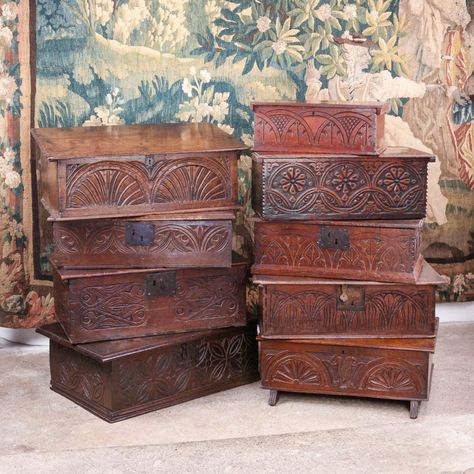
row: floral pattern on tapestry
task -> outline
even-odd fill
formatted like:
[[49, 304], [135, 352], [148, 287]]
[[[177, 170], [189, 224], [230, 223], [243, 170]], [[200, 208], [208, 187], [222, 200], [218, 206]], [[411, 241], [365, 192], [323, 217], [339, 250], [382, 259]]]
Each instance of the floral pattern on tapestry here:
[[29, 276], [25, 268], [25, 248], [28, 243], [23, 228], [23, 193], [24, 187], [22, 166], [20, 158], [21, 149], [20, 136], [20, 121], [23, 115], [21, 96], [22, 75], [18, 52], [19, 43], [18, 36], [18, 22], [19, 2], [11, 1], [1, 1], [0, 6], [0, 133], [0, 225], [1, 235], [0, 274], [0, 325], [19, 327], [33, 326], [54, 319], [54, 301], [48, 291], [44, 295], [29, 285]]

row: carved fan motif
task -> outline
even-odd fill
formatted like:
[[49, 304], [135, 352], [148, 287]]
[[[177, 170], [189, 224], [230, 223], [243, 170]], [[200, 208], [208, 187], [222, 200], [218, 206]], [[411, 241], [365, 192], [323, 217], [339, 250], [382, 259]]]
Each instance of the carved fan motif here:
[[293, 353], [284, 353], [286, 354], [274, 356], [275, 358], [269, 360], [265, 379], [273, 382], [287, 384], [305, 384], [317, 386], [321, 386], [326, 385], [326, 376], [321, 370], [320, 361], [314, 360], [303, 354]]
[[152, 201], [158, 203], [200, 201], [210, 201], [228, 198], [228, 185], [224, 176], [218, 174], [210, 168], [195, 164], [181, 164], [183, 165], [170, 167], [164, 172], [157, 175], [152, 192]]
[[82, 165], [74, 169], [73, 173], [67, 178], [67, 207], [74, 208], [97, 206], [112, 206], [135, 205], [146, 203], [148, 200], [145, 190], [146, 189], [133, 168], [129, 169], [125, 166], [120, 168], [114, 163], [102, 162], [99, 170], [96, 166]]

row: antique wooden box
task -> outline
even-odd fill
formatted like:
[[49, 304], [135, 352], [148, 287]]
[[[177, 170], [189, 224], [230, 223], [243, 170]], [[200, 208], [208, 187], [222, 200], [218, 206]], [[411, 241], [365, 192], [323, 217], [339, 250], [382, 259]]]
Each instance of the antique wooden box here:
[[428, 399], [429, 395], [432, 366], [431, 358], [435, 348], [436, 338], [404, 339], [330, 339], [308, 340], [275, 340], [259, 337], [260, 350], [259, 355], [261, 382], [262, 387], [271, 390], [269, 404], [274, 405], [277, 401], [279, 391], [356, 396], [410, 401], [410, 416], [416, 419], [420, 402]]
[[398, 338], [435, 337], [435, 286], [445, 282], [425, 261], [420, 276], [415, 284], [397, 284], [370, 282], [319, 280], [307, 278], [263, 276], [254, 276], [253, 282], [262, 286], [262, 317], [260, 323], [261, 334], [268, 338], [310, 338], [385, 337]]
[[68, 221], [53, 221], [53, 238], [55, 251], [54, 256], [56, 265], [65, 268], [105, 268], [170, 267], [230, 267], [232, 260], [232, 222], [234, 218], [234, 211], [215, 211], [204, 213], [198, 213], [168, 216], [150, 216], [141, 218]]
[[58, 269], [52, 258], [56, 315], [70, 341], [74, 343], [80, 343], [196, 330], [245, 325], [246, 315], [245, 286], [248, 266], [245, 260], [236, 257], [231, 268], [185, 269], [172, 269], [72, 270]]
[[90, 218], [128, 216], [137, 216], [154, 213], [227, 208], [235, 207], [237, 198], [237, 161], [240, 151], [247, 147], [214, 125], [201, 123], [183, 124], [143, 125], [46, 129], [36, 129], [32, 130], [33, 150], [37, 163], [38, 179], [43, 204], [52, 218]]
[[254, 150], [263, 152], [274, 151], [281, 153], [321, 153], [328, 152], [371, 155], [381, 153], [384, 149], [384, 132], [385, 114], [388, 110], [388, 104], [375, 102], [367, 103], [328, 102], [315, 103], [295, 102], [253, 103], [252, 107], [254, 111]]
[[425, 217], [426, 211], [427, 181], [427, 164], [435, 159], [433, 155], [407, 148], [387, 148], [385, 152], [378, 156], [328, 155], [314, 157], [308, 155], [294, 156], [255, 153], [253, 157], [253, 208], [262, 217], [269, 219], [410, 219]]
[[109, 422], [114, 422], [258, 380], [257, 361], [256, 325], [252, 323], [245, 327], [203, 331], [169, 336], [160, 336], [75, 345], [70, 344], [59, 325], [55, 324], [38, 328], [38, 332], [50, 338], [51, 388], [86, 409]]
[[422, 266], [422, 258], [420, 254], [420, 236], [423, 220], [387, 221], [334, 221], [330, 222], [313, 220], [304, 222], [278, 221], [265, 221], [259, 218], [253, 218], [255, 225], [255, 242], [254, 251], [255, 263], [252, 267], [252, 274], [260, 275], [293, 276], [382, 281], [394, 283], [415, 283]]

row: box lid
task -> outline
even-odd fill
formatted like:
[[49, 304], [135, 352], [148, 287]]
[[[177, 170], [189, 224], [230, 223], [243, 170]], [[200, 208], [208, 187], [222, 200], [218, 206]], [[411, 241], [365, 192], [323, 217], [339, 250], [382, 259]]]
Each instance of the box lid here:
[[219, 334], [231, 333], [237, 331], [242, 331], [242, 328], [231, 328], [212, 330], [190, 332], [177, 334], [154, 336], [149, 336], [108, 341], [79, 344], [74, 344], [70, 343], [59, 323], [54, 323], [36, 329], [36, 332], [49, 338], [60, 345], [70, 348], [102, 363], [111, 361], [115, 359], [156, 349], [184, 343]]
[[312, 161], [327, 158], [336, 158], [341, 161], [346, 160], [366, 158], [373, 160], [382, 160], [403, 159], [410, 160], [414, 158], [419, 159], [425, 159], [429, 162], [434, 162], [436, 159], [434, 154], [407, 147], [387, 147], [385, 151], [375, 157], [373, 155], [353, 154], [344, 155], [339, 153], [318, 153], [318, 155], [301, 153], [295, 154], [283, 154], [280, 152], [253, 152], [253, 158], [259, 160], [269, 159], [286, 161], [298, 159]]
[[375, 109], [376, 113], [380, 114], [388, 112], [389, 108], [389, 102], [379, 102], [375, 101], [367, 102], [329, 101], [310, 102], [290, 101], [266, 102], [252, 102], [250, 105], [251, 109], [254, 110], [259, 107], [264, 107], [268, 106], [275, 107], [281, 106], [282, 107], [296, 107], [300, 108], [307, 107], [319, 107], [339, 109], [339, 108], [346, 109], [350, 108], [351, 110], [370, 109]]
[[32, 136], [43, 154], [50, 160], [75, 159], [93, 157], [130, 156], [159, 154], [226, 151], [240, 151], [248, 148], [241, 142], [212, 124], [204, 123], [180, 123], [178, 124], [157, 124], [87, 127], [61, 128], [37, 128], [32, 130]]
[[346, 338], [342, 337], [334, 338], [329, 337], [325, 338], [321, 338], [315, 337], [310, 339], [306, 338], [290, 339], [279, 339], [278, 337], [258, 336], [256, 340], [263, 341], [272, 341], [277, 342], [280, 340], [286, 343], [289, 342], [293, 344], [307, 344], [352, 347], [357, 347], [381, 349], [387, 349], [408, 351], [429, 352], [434, 352], [436, 344], [436, 337], [439, 325], [439, 318], [436, 318], [436, 326], [434, 336], [429, 337], [411, 338], [372, 338], [356, 337]]
[[304, 277], [275, 276], [254, 274], [251, 279], [254, 284], [263, 285], [279, 285], [283, 284], [294, 285], [347, 285], [380, 286], [395, 285], [399, 286], [426, 285], [439, 285], [447, 283], [446, 278], [442, 276], [427, 262], [423, 259], [422, 269], [415, 283], [394, 283], [367, 281], [349, 280], [338, 280]]
[[[107, 269], [77, 269], [61, 268], [59, 261], [53, 254], [49, 259], [54, 271], [56, 271], [61, 281], [85, 278], [125, 275], [130, 274], [145, 274], [163, 272], [187, 272], [194, 271], [205, 272], [211, 270], [230, 270], [227, 268], [214, 268], [210, 267], [202, 268], [191, 267], [175, 268], [164, 267], [142, 268]], [[232, 257], [232, 267], [243, 266], [249, 265], [249, 261], [240, 255], [233, 252]]]
[[309, 225], [318, 225], [328, 227], [333, 227], [338, 226], [343, 227], [354, 228], [358, 227], [365, 228], [388, 228], [411, 229], [418, 229], [422, 227], [423, 223], [423, 219], [388, 220], [329, 220], [308, 219], [303, 221], [275, 219], [270, 221], [256, 216], [251, 217], [247, 218], [248, 221], [253, 222], [272, 225], [279, 225], [284, 228], [290, 228], [294, 229], [303, 227]]

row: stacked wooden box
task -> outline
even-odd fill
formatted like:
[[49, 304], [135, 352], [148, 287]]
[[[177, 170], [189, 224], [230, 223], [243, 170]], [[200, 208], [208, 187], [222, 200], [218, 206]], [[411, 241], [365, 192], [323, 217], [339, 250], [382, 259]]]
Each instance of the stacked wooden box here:
[[55, 249], [52, 261], [56, 314], [60, 323], [40, 328], [39, 332], [50, 337], [51, 388], [108, 421], [115, 421], [252, 381], [257, 379], [256, 323], [247, 321], [245, 295], [247, 262], [232, 253], [232, 223], [237, 205], [237, 160], [244, 146], [217, 127], [209, 124], [171, 124], [65, 129], [35, 129], [32, 133], [41, 200], [50, 217]]
[[437, 327], [434, 309], [435, 286], [443, 280], [420, 256], [420, 234], [426, 210], [427, 166], [435, 157], [416, 150], [404, 148], [385, 148], [383, 140], [385, 105], [377, 103], [328, 103], [317, 104], [291, 103], [253, 103], [255, 115], [255, 142], [253, 160], [253, 206], [258, 216], [255, 220], [255, 263], [252, 268], [254, 282], [262, 286], [262, 314], [259, 341], [259, 361], [263, 388], [270, 389], [270, 404], [275, 405], [279, 391], [347, 395], [404, 400], [410, 401], [410, 416], [416, 418], [420, 402], [428, 399], [432, 368], [431, 357], [435, 347]]

